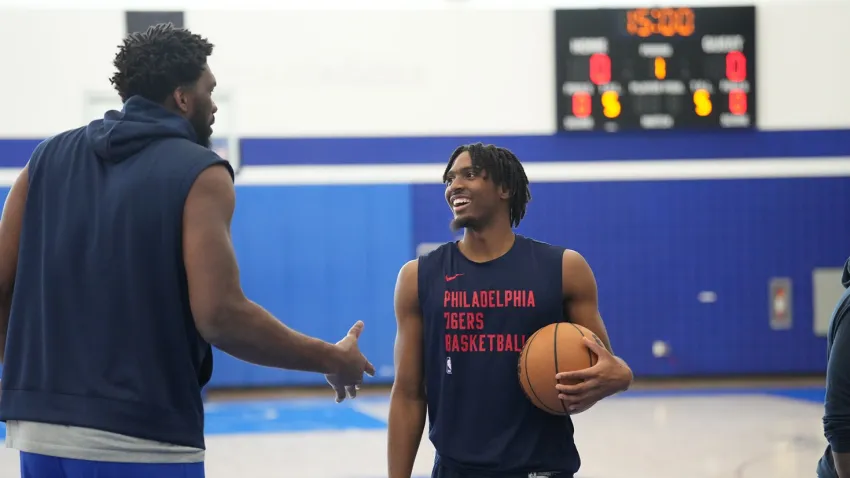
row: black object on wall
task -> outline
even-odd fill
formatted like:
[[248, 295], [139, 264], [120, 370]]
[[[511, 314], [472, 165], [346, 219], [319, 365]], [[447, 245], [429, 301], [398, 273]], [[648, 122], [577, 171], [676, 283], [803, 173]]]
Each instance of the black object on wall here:
[[125, 24], [126, 34], [130, 34], [144, 31], [151, 26], [162, 23], [171, 23], [178, 28], [184, 28], [184, 11], [129, 11], [125, 13]]

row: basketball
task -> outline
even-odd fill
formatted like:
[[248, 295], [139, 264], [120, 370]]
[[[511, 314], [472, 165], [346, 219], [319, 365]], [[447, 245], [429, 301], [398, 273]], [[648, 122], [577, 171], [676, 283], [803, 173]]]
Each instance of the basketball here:
[[[597, 356], [582, 342], [582, 337], [586, 336], [601, 344], [600, 339], [588, 329], [578, 324], [566, 323], [554, 323], [537, 330], [527, 341], [521, 351], [518, 364], [519, 381], [525, 394], [532, 403], [540, 409], [554, 415], [568, 415], [566, 407], [558, 397], [559, 392], [555, 387], [557, 373], [584, 369], [596, 364]], [[561, 384], [573, 384], [562, 380]]]

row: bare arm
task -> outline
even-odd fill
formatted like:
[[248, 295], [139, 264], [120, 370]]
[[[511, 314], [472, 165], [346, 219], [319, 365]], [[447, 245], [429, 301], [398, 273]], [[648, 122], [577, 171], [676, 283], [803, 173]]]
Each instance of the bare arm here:
[[832, 455], [836, 471], [838, 478], [850, 477], [850, 452], [840, 452], [832, 451]]
[[836, 316], [833, 320], [839, 322], [835, 324], [827, 367], [826, 388], [823, 423], [825, 436], [829, 444], [837, 473], [840, 478], [850, 478], [850, 367], [850, 332], [848, 320], [848, 310], [845, 308], [840, 315]]
[[[613, 355], [613, 351], [607, 331], [598, 309], [598, 293], [596, 280], [591, 268], [583, 256], [572, 250], [565, 250], [562, 261], [562, 277], [565, 301], [564, 306], [564, 313], [568, 320], [585, 327], [595, 333], [603, 343], [606, 349]], [[629, 387], [633, 378], [631, 370], [621, 358], [613, 356], [628, 373], [628, 382], [623, 390]]]
[[394, 349], [395, 375], [390, 401], [388, 431], [388, 462], [389, 478], [410, 478], [423, 433], [426, 415], [426, 400], [424, 384], [422, 349], [422, 316], [420, 310], [418, 296], [418, 262], [414, 260], [405, 264], [400, 271], [396, 285], [394, 303], [397, 321], [397, 332]]
[[28, 165], [20, 173], [7, 196], [0, 221], [0, 363], [4, 363], [6, 342], [13, 292], [17, 269], [20, 238], [23, 224], [23, 218], [28, 190], [29, 182]]
[[287, 327], [261, 307], [246, 298], [241, 288], [238, 268], [230, 237], [230, 225], [235, 206], [235, 189], [229, 172], [223, 166], [212, 166], [199, 175], [189, 193], [184, 208], [183, 232], [184, 261], [187, 273], [191, 309], [199, 332], [208, 342], [235, 357], [258, 365], [328, 374], [338, 372], [343, 365], [344, 355], [339, 347], [301, 334]]

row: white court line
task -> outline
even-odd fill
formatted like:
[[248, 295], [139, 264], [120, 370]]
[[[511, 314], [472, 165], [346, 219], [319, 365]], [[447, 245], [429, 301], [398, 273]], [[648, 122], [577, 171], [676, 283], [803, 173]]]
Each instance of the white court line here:
[[[850, 157], [814, 157], [810, 158], [645, 161], [553, 162], [528, 162], [523, 164], [531, 183], [574, 182], [642, 181], [745, 179], [839, 177], [850, 177]], [[238, 173], [236, 184], [240, 186], [412, 184], [440, 184], [445, 164], [381, 164], [244, 166]], [[0, 168], [0, 187], [8, 187], [15, 181], [19, 168]]]

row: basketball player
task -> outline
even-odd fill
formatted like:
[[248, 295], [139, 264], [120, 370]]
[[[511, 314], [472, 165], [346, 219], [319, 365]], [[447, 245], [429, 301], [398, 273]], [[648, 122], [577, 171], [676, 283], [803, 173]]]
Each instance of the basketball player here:
[[817, 466], [817, 478], [850, 478], [850, 258], [845, 263], [841, 281], [846, 290], [834, 309], [827, 335], [827, 353], [828, 361], [826, 375], [826, 391], [824, 407], [823, 428], [828, 445]]
[[83, 127], [58, 134], [38, 145], [7, 197], [0, 225], [0, 355], [3, 365], [0, 417], [7, 425], [7, 447], [19, 450], [22, 477], [107, 478], [195, 478], [204, 476], [204, 410], [200, 391], [212, 374], [211, 344], [243, 360], [265, 366], [324, 373], [341, 400], [353, 394], [364, 373], [375, 373], [356, 343], [364, 324], [357, 322], [341, 342], [333, 345], [295, 332], [243, 295], [230, 237], [230, 224], [235, 202], [232, 168], [209, 149], [216, 107], [211, 97], [216, 81], [206, 62], [214, 47], [206, 39], [168, 24], [128, 36], [114, 60], [117, 71], [111, 80], [125, 106]]
[[585, 410], [601, 399], [629, 388], [633, 376], [627, 364], [611, 354], [609, 340], [598, 311], [596, 282], [589, 266], [578, 253], [515, 234], [512, 228], [520, 223], [530, 197], [526, 175], [520, 161], [507, 149], [479, 143], [460, 147], [452, 154], [444, 174], [445, 197], [454, 215], [453, 229], [465, 228], [462, 240], [448, 243], [402, 266], [396, 286], [397, 335], [395, 345], [395, 380], [391, 394], [388, 439], [389, 478], [410, 478], [428, 412], [430, 423], [429, 437], [437, 452], [432, 478], [550, 476], [570, 478], [580, 467], [570, 418], [551, 415], [536, 408], [524, 395], [517, 377], [518, 355], [526, 339], [543, 326], [562, 320], [584, 325], [600, 337], [606, 348], [587, 340], [587, 347], [600, 357], [594, 367], [560, 377], [584, 379], [578, 386], [558, 386], [566, 407], [573, 412]]

